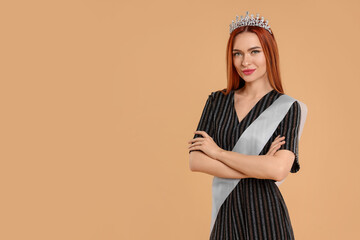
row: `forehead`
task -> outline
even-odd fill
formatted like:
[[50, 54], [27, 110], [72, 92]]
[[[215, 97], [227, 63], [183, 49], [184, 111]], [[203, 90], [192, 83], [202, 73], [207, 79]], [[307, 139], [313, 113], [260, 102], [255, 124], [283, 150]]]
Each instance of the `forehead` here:
[[233, 49], [244, 50], [246, 50], [252, 47], [257, 46], [261, 47], [261, 44], [256, 34], [255, 33], [247, 32], [243, 32], [245, 33], [241, 33], [236, 36], [235, 36], [233, 44]]

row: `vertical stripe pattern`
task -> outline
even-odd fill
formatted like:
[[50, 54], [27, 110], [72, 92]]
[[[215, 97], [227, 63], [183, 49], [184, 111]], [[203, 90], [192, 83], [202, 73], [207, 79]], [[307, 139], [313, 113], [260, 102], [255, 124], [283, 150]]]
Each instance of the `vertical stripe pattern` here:
[[[268, 179], [245, 178], [240, 181], [224, 202], [220, 208], [211, 233], [210, 234], [210, 239], [245, 239], [249, 240], [262, 239], [295, 239], [287, 207], [281, 193], [274, 180]], [[207, 132], [214, 140], [220, 148], [231, 151], [242, 134], [257, 117], [279, 97], [283, 95], [275, 90], [269, 92], [261, 98], [240, 123], [236, 113], [234, 105], [234, 89], [228, 95], [224, 95], [220, 90], [210, 94], [205, 104], [197, 129]], [[298, 135], [300, 120], [301, 109], [299, 104], [296, 100], [290, 108], [288, 112], [260, 153], [260, 155], [265, 155], [269, 149], [272, 143], [278, 135], [285, 136], [286, 143], [279, 148], [292, 151], [295, 155], [295, 159], [290, 172], [295, 173], [300, 169], [298, 157]], [[203, 136], [195, 133], [194, 138]]]

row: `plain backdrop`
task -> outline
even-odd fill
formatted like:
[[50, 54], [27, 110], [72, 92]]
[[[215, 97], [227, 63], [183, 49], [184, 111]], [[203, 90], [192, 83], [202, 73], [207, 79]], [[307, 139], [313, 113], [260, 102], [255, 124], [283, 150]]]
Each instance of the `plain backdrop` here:
[[20, 0], [0, 2], [0, 112], [0, 239], [73, 240], [120, 239], [129, 240], [152, 239], [157, 240], [208, 239], [211, 219], [211, 188], [212, 176], [189, 171], [187, 140], [192, 138], [208, 95], [212, 92], [226, 87], [225, 49], [229, 35], [229, 25], [236, 15], [244, 15], [247, 10], [254, 15], [258, 13], [268, 19], [278, 44], [280, 55], [280, 67], [285, 93], [305, 103], [309, 110], [299, 147], [300, 172], [289, 174], [280, 187], [289, 211], [296, 239], [360, 239], [358, 223], [360, 194], [359, 177], [359, 86], [360, 22], [358, 0], [333, 1], [329, 0], [308, 1], [218, 1], [208, 0], [190, 1], [146, 0], [134, 1], [88, 0], [28, 1]]

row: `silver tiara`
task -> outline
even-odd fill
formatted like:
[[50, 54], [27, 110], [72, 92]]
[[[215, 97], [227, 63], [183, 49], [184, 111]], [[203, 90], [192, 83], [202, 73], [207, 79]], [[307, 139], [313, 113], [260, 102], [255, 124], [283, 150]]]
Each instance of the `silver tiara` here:
[[240, 21], [238, 16], [236, 16], [236, 21], [232, 20], [232, 22], [230, 25], [230, 34], [237, 28], [241, 27], [242, 26], [256, 26], [261, 27], [265, 29], [270, 32], [271, 35], [272, 33], [270, 29], [270, 25], [268, 25], [268, 21], [267, 19], [264, 24], [264, 16], [263, 18], [262, 16], [260, 21], [258, 12], [256, 15], [256, 20], [253, 16], [253, 14], [252, 13], [250, 18], [249, 16], [249, 12], [247, 10], [246, 13], [246, 17], [245, 15], [244, 19], [242, 15]]

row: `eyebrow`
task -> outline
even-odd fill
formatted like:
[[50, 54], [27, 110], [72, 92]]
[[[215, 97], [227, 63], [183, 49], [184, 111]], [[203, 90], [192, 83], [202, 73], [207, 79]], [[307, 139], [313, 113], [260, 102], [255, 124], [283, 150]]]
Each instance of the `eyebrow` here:
[[[256, 47], [252, 47], [247, 50], [249, 51], [257, 48], [261, 48], [258, 46], [254, 46]], [[235, 49], [231, 50], [234, 51], [240, 51], [241, 53], [241, 50]]]

